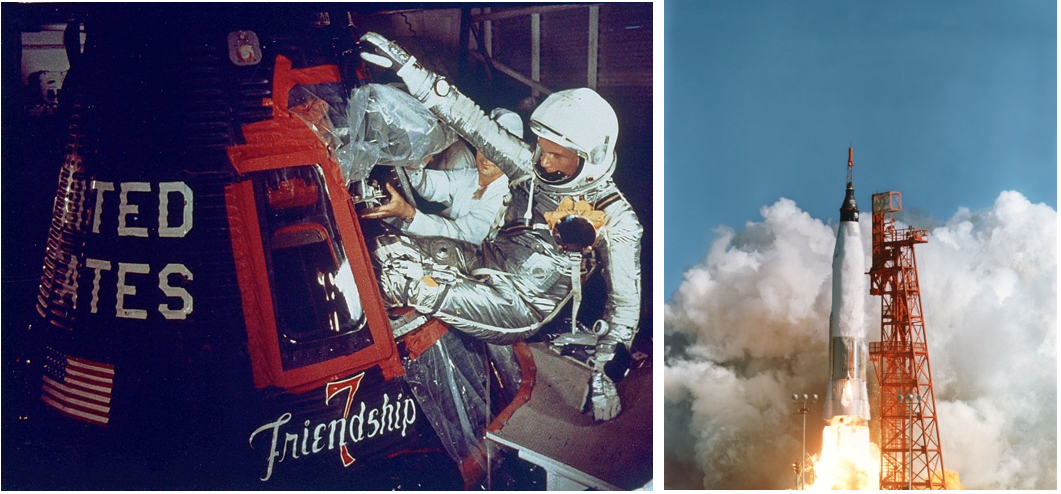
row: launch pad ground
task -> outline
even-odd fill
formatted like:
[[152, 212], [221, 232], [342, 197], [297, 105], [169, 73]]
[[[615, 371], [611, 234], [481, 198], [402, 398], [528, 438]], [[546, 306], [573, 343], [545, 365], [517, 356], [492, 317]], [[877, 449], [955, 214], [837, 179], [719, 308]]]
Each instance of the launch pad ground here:
[[517, 410], [501, 430], [486, 435], [489, 440], [517, 451], [520, 458], [543, 468], [547, 473], [547, 486], [550, 490], [557, 489], [573, 490], [590, 489], [628, 490], [640, 488], [652, 480], [652, 385], [651, 364], [633, 369], [618, 385], [623, 411], [615, 419], [605, 422], [594, 422], [592, 414], [580, 412], [591, 372], [589, 368], [548, 350], [545, 343], [530, 344], [537, 371], [536, 383], [529, 402]]

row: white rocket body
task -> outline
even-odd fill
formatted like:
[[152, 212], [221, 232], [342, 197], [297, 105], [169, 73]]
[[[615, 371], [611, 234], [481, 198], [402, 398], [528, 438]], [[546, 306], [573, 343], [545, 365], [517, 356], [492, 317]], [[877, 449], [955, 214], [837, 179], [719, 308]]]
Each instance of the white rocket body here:
[[[865, 255], [860, 235], [857, 206], [854, 197], [853, 183], [849, 182], [844, 203], [841, 209], [841, 220], [837, 234], [832, 267], [832, 302], [830, 316], [830, 376], [824, 408], [824, 419], [829, 420], [836, 416], [859, 417], [866, 421], [870, 420], [869, 399], [866, 382], [866, 372], [868, 353], [864, 323], [864, 305], [867, 277], [865, 266]], [[849, 166], [853, 166], [853, 161], [849, 155]]]

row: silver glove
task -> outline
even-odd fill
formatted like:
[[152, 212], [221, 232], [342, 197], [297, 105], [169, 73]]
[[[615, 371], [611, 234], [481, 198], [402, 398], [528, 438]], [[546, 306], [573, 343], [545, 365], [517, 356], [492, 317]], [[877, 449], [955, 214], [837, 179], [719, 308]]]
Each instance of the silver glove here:
[[591, 394], [590, 398], [593, 409], [594, 419], [598, 421], [606, 421], [615, 418], [621, 411], [621, 406], [620, 401], [615, 383], [599, 370], [595, 370], [592, 375], [590, 384], [591, 390]]

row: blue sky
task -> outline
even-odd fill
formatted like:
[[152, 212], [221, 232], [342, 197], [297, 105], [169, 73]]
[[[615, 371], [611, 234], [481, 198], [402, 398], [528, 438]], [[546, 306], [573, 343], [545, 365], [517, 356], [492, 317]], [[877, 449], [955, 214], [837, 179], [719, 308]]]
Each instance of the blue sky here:
[[687, 268], [701, 261], [718, 225], [741, 230], [747, 221], [760, 221], [759, 208], [787, 196], [815, 218], [836, 222], [843, 197], [848, 145], [854, 145], [856, 194], [861, 209], [868, 212], [871, 193], [893, 189], [902, 192], [904, 208], [945, 221], [961, 206], [976, 210], [990, 206], [1002, 190], [1014, 190], [1057, 209], [1056, 4], [1052, 1], [841, 1], [667, 0], [665, 4], [665, 235], [664, 288], [668, 301]]

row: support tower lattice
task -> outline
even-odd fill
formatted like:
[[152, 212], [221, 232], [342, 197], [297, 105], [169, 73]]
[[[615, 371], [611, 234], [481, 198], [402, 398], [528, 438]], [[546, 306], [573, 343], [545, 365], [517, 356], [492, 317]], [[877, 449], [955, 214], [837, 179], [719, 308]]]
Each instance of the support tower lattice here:
[[[916, 228], [896, 229], [893, 214], [901, 209], [901, 195], [897, 191], [873, 194], [872, 265], [870, 271], [870, 293], [881, 297], [882, 317], [880, 341], [871, 343], [870, 354], [875, 366], [879, 389], [879, 399], [881, 455], [880, 489], [945, 489], [943, 461], [936, 418], [936, 409], [921, 304], [914, 245], [927, 242], [928, 230]], [[907, 399], [912, 394], [921, 397], [917, 400]]]

